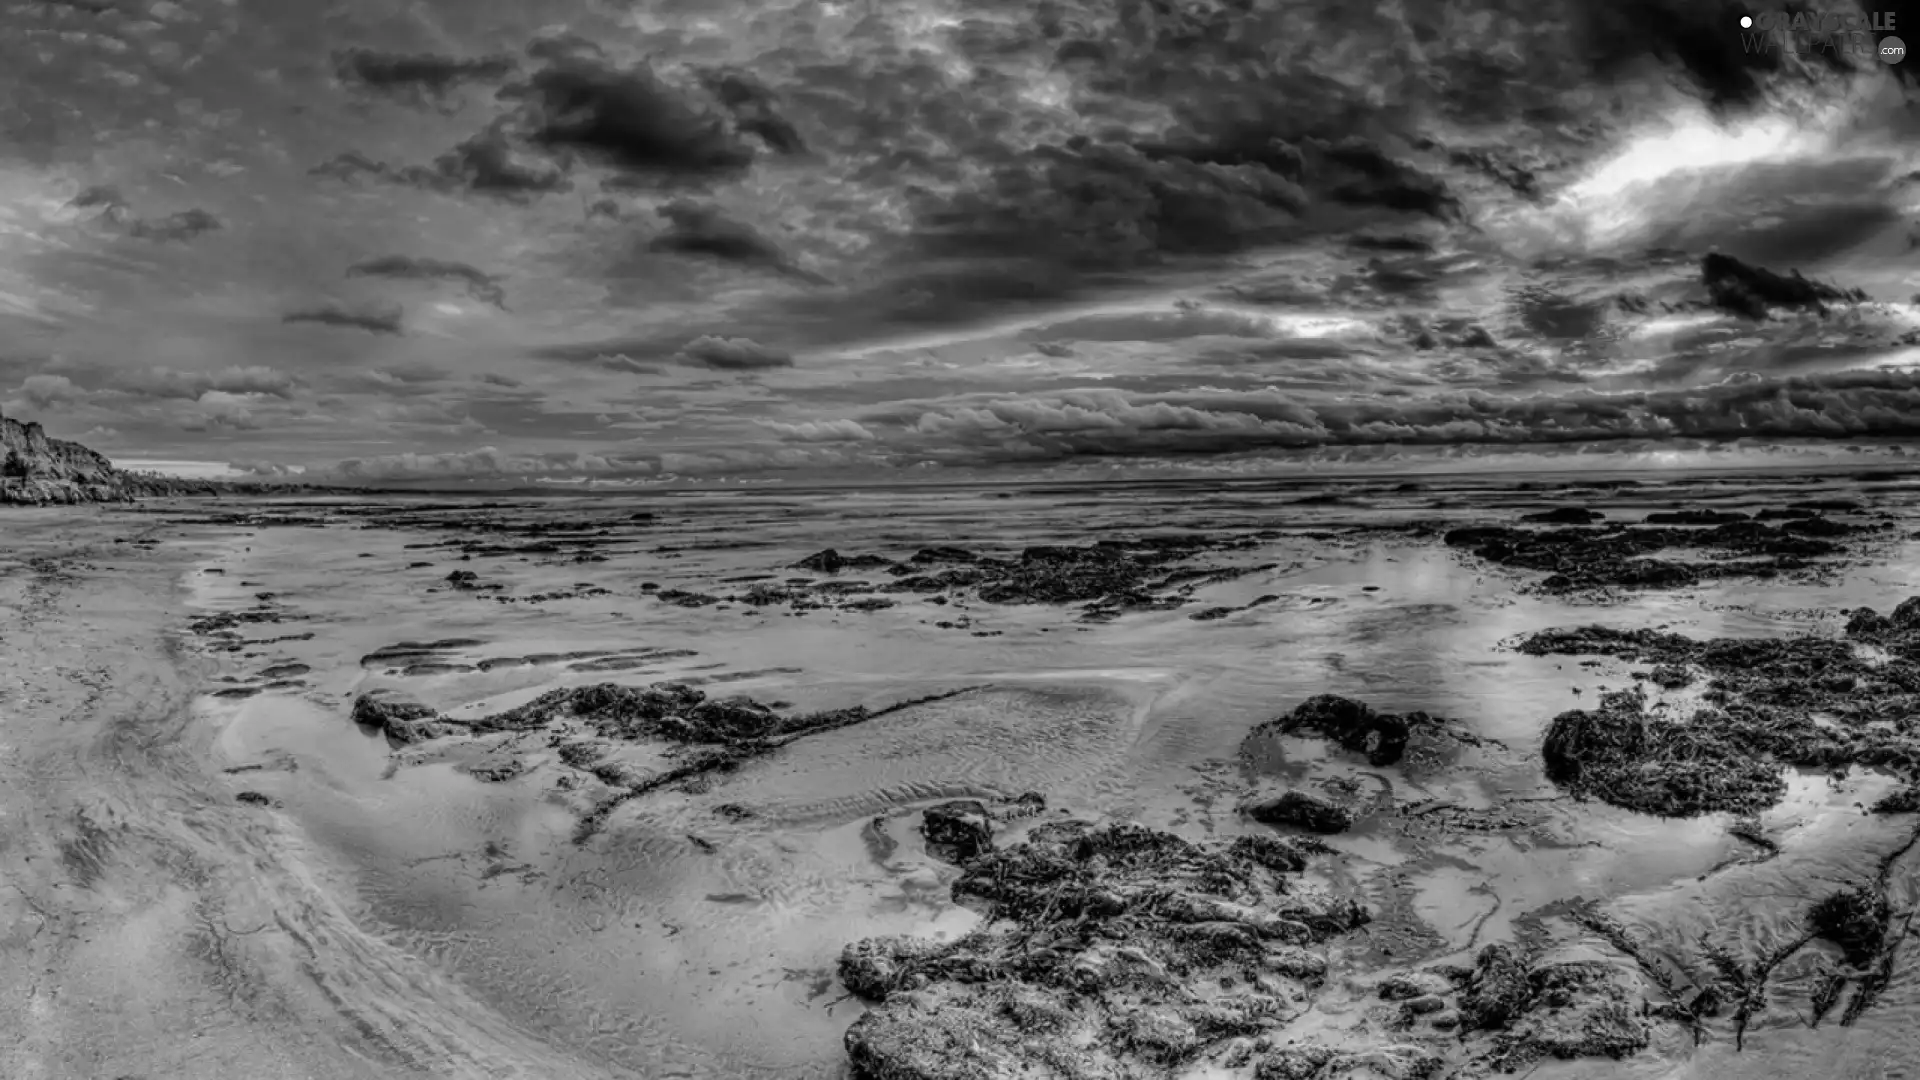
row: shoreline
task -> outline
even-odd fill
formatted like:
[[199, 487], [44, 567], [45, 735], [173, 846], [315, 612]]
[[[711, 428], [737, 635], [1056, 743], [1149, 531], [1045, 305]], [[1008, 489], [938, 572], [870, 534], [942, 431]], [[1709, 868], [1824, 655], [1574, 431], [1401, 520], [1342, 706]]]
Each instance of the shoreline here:
[[[11, 553], [30, 562], [30, 577], [12, 580], [16, 610], [33, 634], [34, 652], [9, 654], [10, 703], [0, 800], [9, 835], [0, 848], [0, 924], [14, 958], [0, 975], [0, 1027], [20, 1034], [0, 1045], [0, 1074], [30, 1080], [126, 1075], [255, 1080], [263, 1074], [373, 1080], [426, 1068], [445, 1076], [590, 1076], [506, 1031], [487, 1031], [495, 1021], [455, 986], [358, 927], [303, 862], [300, 843], [232, 797], [230, 782], [213, 771], [216, 730], [196, 704], [219, 665], [186, 636], [186, 578], [198, 557], [193, 552], [113, 543], [119, 522], [48, 516], [24, 536], [15, 518]], [[538, 1062], [537, 1072], [507, 1063]], [[441, 1018], [424, 1026], [413, 1015]]]
[[[1779, 894], [1778, 918], [1740, 932], [1770, 935], [1821, 899], [1792, 882], [1886, 859], [1909, 830], [1905, 820], [1852, 809], [1893, 795], [1870, 737], [1845, 744], [1863, 765], [1840, 777], [1784, 767], [1785, 794], [1728, 788], [1723, 804], [1759, 812], [1659, 818], [1637, 811], [1602, 757], [1584, 784], [1550, 776], [1558, 712], [1623, 723], [1620, 701], [1580, 696], [1595, 679], [1658, 688], [1660, 709], [1687, 707], [1730, 638], [1839, 633], [1838, 612], [1878, 604], [1844, 632], [1902, 649], [1904, 618], [1884, 597], [1919, 593], [1909, 528], [1868, 505], [1758, 489], [1679, 505], [1657, 490], [1474, 498], [1453, 530], [1335, 499], [1250, 504], [1233, 489], [1194, 511], [1193, 541], [1130, 542], [1095, 518], [1064, 524], [1028, 509], [1022, 528], [962, 534], [938, 499], [897, 508], [885, 538], [824, 508], [768, 532], [750, 507], [547, 520], [540, 508], [273, 505], [266, 514], [28, 511], [13, 586], [47, 647], [11, 661], [34, 705], [5, 737], [41, 784], [0, 797], [8, 821], [37, 800], [44, 816], [0, 857], [18, 906], [4, 925], [60, 996], [0, 983], [0, 1012], [34, 1034], [0, 1053], [8, 1077], [114, 1076], [138, 1038], [164, 1049], [129, 1075], [223, 1080], [273, 1069], [330, 1080], [418, 1071], [451, 1077], [838, 1076], [856, 1016], [866, 1076], [909, 1067], [899, 1047], [992, 1003], [955, 978], [1028, 953], [1032, 935], [1111, 961], [1030, 897], [979, 892], [984, 871], [1136, 828], [1160, 861], [1247, 875], [1250, 852], [1285, 866], [1258, 894], [1306, 932], [1258, 921], [1277, 983], [1230, 979], [1272, 997], [1233, 1039], [1151, 995], [1128, 1000], [1202, 1026], [1156, 1050], [1237, 1078], [1299, 1041], [1287, 1067], [1405, 1069], [1504, 1061], [1516, 1046], [1625, 1054], [1644, 1075], [1716, 1076], [1757, 1062], [1719, 1047], [1736, 1020], [1694, 998], [1716, 984], [1674, 932], [1752, 888]], [[1484, 985], [1516, 965], [1587, 1000], [1645, 999], [1645, 1040], [1563, 1039], [1520, 1010], [1488, 1029]], [[1905, 999], [1851, 1006], [1859, 980], [1838, 984], [1840, 1011], [1806, 1045], [1883, 1045]], [[1164, 909], [1137, 922], [1134, 947], [1171, 970], [1188, 961]], [[1665, 620], [1683, 631], [1646, 660], [1579, 624], [1633, 628]], [[1274, 725], [1328, 693], [1379, 711], [1356, 728], [1331, 717]], [[1809, 938], [1781, 962], [1796, 993], [1837, 953]], [[421, 711], [356, 727], [348, 715], [368, 693], [422, 702]], [[1179, 874], [1181, 903], [1224, 926], [1250, 919]], [[983, 937], [982, 907], [1030, 904], [1021, 937]], [[1143, 886], [1111, 858], [1086, 879], [1123, 897]], [[1741, 1038], [1778, 1040], [1785, 1006], [1740, 1021]], [[658, 708], [596, 687], [680, 686]], [[1754, 586], [1813, 610], [1734, 607]], [[110, 956], [144, 974], [133, 989], [105, 989]], [[961, 1051], [899, 1076], [960, 1077]], [[1695, 689], [1666, 690], [1662, 666], [1696, 666]], [[1119, 499], [1075, 510], [1139, 519], [1147, 508]], [[1072, 1001], [1028, 971], [1029, 1005]], [[1905, 912], [1906, 862], [1894, 860], [1892, 917]], [[735, 756], [709, 770], [673, 770], [713, 750]], [[1688, 573], [1633, 574], [1650, 557]]]

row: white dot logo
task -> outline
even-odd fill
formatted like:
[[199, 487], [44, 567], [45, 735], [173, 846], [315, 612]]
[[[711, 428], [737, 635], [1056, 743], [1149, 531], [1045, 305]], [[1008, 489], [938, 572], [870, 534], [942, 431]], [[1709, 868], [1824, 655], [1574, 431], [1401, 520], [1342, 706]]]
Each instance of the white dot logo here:
[[1749, 29], [1754, 25], [1754, 20], [1749, 16], [1742, 16], [1740, 20], [1740, 24], [1743, 29]]

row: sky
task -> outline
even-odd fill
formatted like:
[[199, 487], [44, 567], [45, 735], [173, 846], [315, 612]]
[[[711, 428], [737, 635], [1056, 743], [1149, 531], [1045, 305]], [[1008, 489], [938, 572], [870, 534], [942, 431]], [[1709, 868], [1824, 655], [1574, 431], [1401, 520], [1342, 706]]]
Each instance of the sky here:
[[[1685, 153], [1739, 157], [1717, 109], [1760, 94], [1711, 15], [1677, 14], [1661, 39], [1606, 4], [1408, 1], [1358, 8], [1290, 0], [859, 2], [376, 0], [0, 0], [9, 31], [0, 41], [0, 411], [145, 468], [368, 481], [511, 477], [958, 476], [989, 468], [1257, 471], [1277, 464], [1561, 446], [1710, 445], [1744, 437], [1920, 434], [1888, 417], [1920, 401], [1899, 355], [1783, 338], [1750, 371], [1724, 358], [1735, 331], [1678, 324], [1555, 337], [1553, 311], [1599, 320], [1626, 275], [1655, 293], [1693, 273], [1686, 259], [1598, 271], [1594, 251], [1676, 238], [1697, 212], [1647, 221], [1648, 184], [1673, 182], [1671, 163], [1638, 164], [1622, 140], [1644, 116], [1691, 106]], [[1799, 121], [1760, 129], [1760, 154], [1800, 154], [1785, 191], [1803, 209], [1795, 252], [1898, 232], [1892, 154], [1835, 156]], [[1687, 196], [1704, 207], [1724, 195], [1693, 181]], [[1852, 191], [1807, 210], [1807, 191]], [[1898, 311], [1866, 329], [1892, 341]]]

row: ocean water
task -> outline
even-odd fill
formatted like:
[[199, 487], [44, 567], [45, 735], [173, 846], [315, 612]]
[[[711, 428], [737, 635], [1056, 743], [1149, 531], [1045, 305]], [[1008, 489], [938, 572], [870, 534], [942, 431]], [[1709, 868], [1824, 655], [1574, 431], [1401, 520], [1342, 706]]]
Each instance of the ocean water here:
[[[1377, 922], [1335, 950], [1351, 976], [1451, 958], [1525, 934], [1580, 941], [1567, 912], [1592, 902], [1678, 958], [1704, 937], [1762, 948], [1790, 936], [1805, 905], [1908, 840], [1908, 826], [1862, 809], [1892, 786], [1888, 777], [1803, 775], [1759, 824], [1780, 853], [1760, 861], [1724, 815], [1674, 821], [1567, 799], [1542, 776], [1539, 741], [1550, 717], [1630, 682], [1629, 665], [1522, 656], [1507, 647], [1518, 634], [1586, 622], [1728, 637], [1835, 631], [1835, 611], [1920, 594], [1920, 546], [1907, 527], [1819, 581], [1715, 586], [1583, 602], [1530, 594], [1527, 575], [1493, 569], [1390, 523], [1507, 520], [1528, 510], [1577, 502], [1621, 519], [1676, 505], [1748, 508], [1850, 493], [1909, 524], [1920, 483], [1673, 475], [1603, 492], [1585, 479], [1349, 482], [1334, 488], [1272, 483], [759, 492], [613, 499], [310, 501], [160, 509], [186, 518], [199, 561], [185, 581], [196, 613], [251, 609], [265, 592], [287, 621], [243, 627], [249, 645], [225, 657], [222, 687], [278, 685], [245, 699], [208, 696], [198, 708], [235, 786], [270, 796], [305, 865], [369, 938], [446, 976], [501, 1024], [581, 1065], [582, 1075], [840, 1077], [842, 1033], [861, 1008], [832, 977], [840, 947], [875, 933], [960, 934], [977, 919], [946, 896], [956, 871], [925, 853], [911, 811], [943, 798], [1043, 793], [1051, 808], [1081, 817], [1135, 820], [1195, 838], [1254, 830], [1233, 805], [1265, 782], [1343, 788], [1371, 807], [1317, 873], [1366, 899]], [[696, 790], [664, 789], [622, 805], [591, 840], [575, 842], [579, 795], [560, 787], [544, 734], [516, 737], [527, 774], [487, 784], [461, 770], [474, 754], [457, 739], [395, 751], [348, 720], [352, 698], [378, 686], [404, 690], [456, 716], [491, 712], [557, 686], [668, 679], [803, 711], [957, 695], [799, 741]], [[641, 586], [725, 595], [823, 548], [900, 558], [937, 543], [989, 551], [1194, 527], [1264, 539], [1196, 561], [1258, 570], [1201, 589], [1186, 606], [1088, 623], [1072, 608], [927, 601], [910, 593], [878, 611], [672, 606]], [[1811, 966], [1781, 972], [1778, 1008], [1756, 1016], [1739, 1053], [1720, 1029], [1699, 1046], [1660, 1046], [1628, 1062], [1555, 1064], [1541, 1075], [1688, 1077], [1890, 1076], [1914, 1053], [1920, 982], [1903, 961], [1881, 1003], [1854, 1027], [1809, 1029], [1799, 1012]], [[1387, 711], [1427, 710], [1470, 737], [1381, 770], [1314, 740], [1286, 739], [1247, 762], [1234, 757], [1249, 729], [1318, 693], [1347, 694]], [[597, 563], [559, 553], [459, 555], [446, 541], [521, 545], [527, 537], [474, 530], [473, 524], [543, 525], [552, 539], [595, 533]], [[1502, 814], [1518, 823], [1492, 832], [1423, 828], [1414, 809]], [[451, 641], [424, 667], [363, 657], [394, 643]], [[1314, 1008], [1329, 1023], [1361, 1006], [1359, 988], [1335, 981]], [[448, 590], [451, 571], [468, 569], [499, 592]], [[1896, 865], [1895, 904], [1913, 903], [1914, 867]], [[587, 583], [606, 594], [510, 603]], [[1212, 622], [1190, 614], [1269, 598]]]

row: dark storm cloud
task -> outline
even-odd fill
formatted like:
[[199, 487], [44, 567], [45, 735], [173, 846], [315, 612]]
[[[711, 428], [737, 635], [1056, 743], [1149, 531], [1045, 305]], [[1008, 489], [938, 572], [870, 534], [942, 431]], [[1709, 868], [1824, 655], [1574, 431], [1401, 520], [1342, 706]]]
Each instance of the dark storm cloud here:
[[158, 241], [188, 241], [204, 233], [221, 229], [223, 224], [211, 212], [194, 208], [154, 218], [136, 220], [128, 227], [132, 236]]
[[366, 49], [351, 49], [335, 54], [336, 69], [341, 79], [390, 96], [443, 97], [466, 82], [503, 80], [517, 72], [517, 60], [511, 56], [460, 57], [429, 54], [405, 54]]
[[1300, 186], [1259, 165], [1221, 165], [1176, 158], [1159, 160], [1129, 146], [1083, 143], [1042, 148], [1028, 157], [995, 170], [983, 188], [964, 193], [945, 206], [927, 208], [922, 215], [920, 241], [930, 253], [959, 256], [1019, 256], [1081, 269], [1106, 269], [1143, 263], [1167, 254], [1223, 254], [1271, 241], [1306, 203]]
[[397, 166], [377, 160], [357, 151], [347, 151], [309, 169], [309, 175], [349, 182], [364, 176], [394, 183], [434, 190], [450, 191], [456, 186], [454, 180], [435, 169], [422, 166]]
[[349, 182], [363, 176], [390, 183], [444, 193], [465, 189], [517, 202], [546, 194], [571, 190], [565, 164], [535, 155], [517, 146], [505, 131], [496, 126], [472, 136], [436, 159], [432, 166], [409, 165], [396, 166], [351, 150], [310, 169], [310, 174]]
[[538, 157], [517, 146], [505, 130], [497, 126], [466, 140], [436, 160], [435, 166], [439, 174], [475, 191], [512, 198], [569, 190], [571, 186], [565, 163]]
[[1587, 37], [1594, 73], [1606, 77], [1650, 56], [1675, 64], [1697, 83], [1709, 102], [1717, 106], [1751, 105], [1762, 96], [1766, 76], [1781, 70], [1782, 52], [1747, 48], [1733, 28], [1741, 14], [1756, 14], [1762, 9], [1741, 3], [1705, 5], [1677, 0], [1615, 0], [1611, 2], [1583, 4], [1578, 9], [1581, 24], [1576, 29]]
[[126, 208], [128, 203], [118, 188], [111, 185], [96, 185], [85, 188], [69, 202], [68, 206], [77, 209], [100, 209], [110, 212]]
[[767, 369], [793, 366], [794, 360], [790, 354], [767, 346], [748, 338], [730, 338], [711, 335], [703, 335], [687, 343], [674, 357], [677, 362], [691, 366], [734, 371]]
[[469, 264], [423, 257], [391, 255], [362, 261], [351, 266], [346, 273], [350, 277], [380, 277], [404, 280], [457, 281], [464, 284], [469, 294], [480, 301], [505, 309], [504, 289], [496, 278]]
[[1074, 390], [1008, 397], [980, 396], [890, 407], [855, 418], [884, 441], [906, 450], [929, 444], [955, 448], [978, 460], [1048, 461], [1075, 458], [1227, 453], [1272, 449], [1400, 445], [1524, 445], [1687, 439], [1908, 438], [1920, 436], [1920, 372], [1865, 371], [1820, 376], [1775, 378], [1742, 375], [1718, 384], [1681, 390], [1614, 393], [1583, 391], [1515, 397], [1478, 392], [1427, 393], [1365, 400], [1305, 397], [1270, 388], [1235, 391], [1176, 390], [1145, 394], [1109, 389]]
[[404, 310], [397, 305], [383, 306], [349, 307], [337, 304], [326, 304], [291, 312], [282, 316], [282, 323], [309, 323], [342, 328], [358, 329], [377, 334], [399, 335], [404, 333]]
[[750, 167], [755, 156], [722, 119], [699, 108], [680, 90], [665, 83], [645, 64], [621, 68], [588, 57], [572, 56], [558, 59], [523, 82], [500, 92], [503, 99], [519, 101], [522, 111], [515, 121], [531, 142], [554, 149], [579, 151], [582, 155], [621, 170], [647, 172], [731, 173]]
[[[627, 68], [610, 65], [580, 49], [553, 45], [545, 51], [553, 57], [546, 66], [501, 90], [496, 96], [511, 107], [484, 129], [437, 157], [431, 165], [398, 166], [351, 151], [309, 170], [314, 174], [347, 180], [363, 176], [446, 193], [462, 189], [517, 200], [572, 189], [570, 175], [577, 158], [619, 170], [628, 184], [645, 184], [649, 177], [702, 177], [737, 173], [751, 166], [755, 154], [725, 117], [698, 105], [689, 93], [664, 82], [645, 64]], [[737, 112], [765, 120], [772, 106], [727, 82]]]
[[576, 33], [563, 31], [539, 36], [529, 43], [525, 50], [528, 56], [536, 60], [551, 63], [573, 60], [599, 60], [605, 56], [605, 51], [599, 44]]
[[805, 140], [793, 123], [781, 113], [779, 95], [747, 73], [735, 71], [715, 71], [705, 74], [703, 81], [708, 90], [733, 116], [737, 130], [757, 137], [776, 153], [793, 155], [805, 153], [808, 148]]
[[665, 375], [667, 370], [656, 365], [645, 363], [623, 353], [612, 353], [593, 357], [592, 362], [597, 366], [612, 371], [634, 375], [657, 376]]
[[745, 265], [771, 269], [819, 281], [819, 277], [797, 268], [780, 247], [751, 226], [733, 219], [717, 208], [685, 200], [676, 200], [655, 211], [669, 223], [669, 228], [649, 243], [654, 251], [708, 256]]

